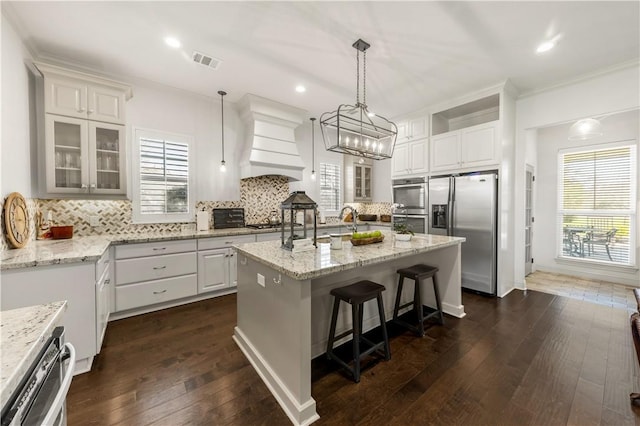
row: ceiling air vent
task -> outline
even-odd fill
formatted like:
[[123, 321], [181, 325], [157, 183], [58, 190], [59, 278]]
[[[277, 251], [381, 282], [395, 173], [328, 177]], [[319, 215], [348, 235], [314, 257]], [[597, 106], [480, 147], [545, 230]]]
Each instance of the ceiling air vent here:
[[220, 65], [222, 61], [221, 60], [205, 54], [194, 50], [192, 57], [193, 61], [204, 66], [209, 67], [215, 70], [217, 70]]

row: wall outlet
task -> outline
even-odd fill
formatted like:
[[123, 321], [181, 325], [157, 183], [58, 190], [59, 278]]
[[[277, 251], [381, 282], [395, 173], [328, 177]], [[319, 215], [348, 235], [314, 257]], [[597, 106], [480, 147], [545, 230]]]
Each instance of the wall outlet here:
[[93, 215], [89, 216], [89, 223], [91, 227], [99, 227], [100, 225], [100, 217], [96, 215]]
[[257, 273], [257, 283], [263, 287], [265, 287], [265, 277], [259, 273]]

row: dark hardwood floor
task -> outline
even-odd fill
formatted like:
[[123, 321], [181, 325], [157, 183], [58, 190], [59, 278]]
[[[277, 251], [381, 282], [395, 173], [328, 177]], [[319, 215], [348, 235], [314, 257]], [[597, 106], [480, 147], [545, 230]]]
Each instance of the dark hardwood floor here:
[[[626, 311], [543, 293], [514, 291], [502, 300], [465, 293], [462, 297], [467, 315], [463, 320], [447, 316], [445, 326], [432, 326], [423, 339], [390, 327], [392, 360], [376, 363], [364, 371], [359, 385], [354, 383], [321, 357], [313, 361], [313, 394], [321, 418], [316, 424], [410, 425], [484, 425], [640, 425], [640, 408], [630, 406], [628, 394], [640, 390], [640, 381]], [[68, 425], [182, 425], [186, 424], [287, 425], [289, 420], [231, 338], [236, 321], [235, 296], [231, 295], [109, 323], [102, 352], [95, 360], [92, 371], [74, 378], [67, 400]]]

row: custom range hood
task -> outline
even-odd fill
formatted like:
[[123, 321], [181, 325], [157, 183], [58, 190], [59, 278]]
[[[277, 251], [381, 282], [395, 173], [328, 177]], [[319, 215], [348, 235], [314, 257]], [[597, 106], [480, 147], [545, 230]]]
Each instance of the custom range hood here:
[[296, 128], [303, 123], [307, 111], [247, 93], [238, 103], [238, 109], [244, 124], [245, 143], [240, 163], [240, 177], [244, 178], [268, 175], [278, 175], [288, 177], [290, 181], [297, 181], [302, 180], [304, 165], [298, 151], [294, 133]]

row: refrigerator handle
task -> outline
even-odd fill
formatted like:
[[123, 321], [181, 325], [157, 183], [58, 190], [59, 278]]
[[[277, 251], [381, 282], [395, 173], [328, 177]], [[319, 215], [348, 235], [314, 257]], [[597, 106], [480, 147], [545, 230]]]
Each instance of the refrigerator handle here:
[[453, 236], [453, 232], [454, 226], [453, 222], [454, 216], [453, 209], [454, 211], [455, 193], [455, 178], [450, 176], [449, 181], [448, 207], [447, 228], [447, 236]]

